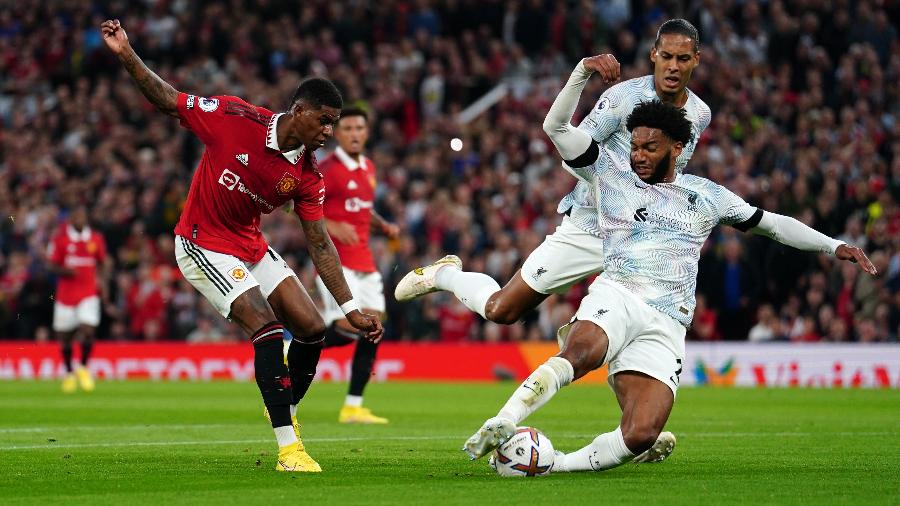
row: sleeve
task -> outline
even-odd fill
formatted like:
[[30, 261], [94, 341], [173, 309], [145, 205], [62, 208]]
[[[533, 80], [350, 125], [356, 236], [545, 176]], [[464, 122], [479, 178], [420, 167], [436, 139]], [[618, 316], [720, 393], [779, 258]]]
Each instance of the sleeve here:
[[584, 66], [583, 61], [580, 61], [556, 98], [550, 108], [543, 123], [543, 129], [550, 138], [563, 159], [574, 162], [578, 160], [580, 164], [583, 157], [589, 158], [593, 150], [593, 158], [587, 163], [592, 163], [598, 154], [590, 136], [586, 133], [572, 126], [570, 122], [584, 87], [592, 73]]
[[758, 212], [759, 210], [746, 202], [741, 198], [723, 186], [712, 183], [713, 185], [713, 198], [717, 206], [718, 218], [719, 223], [725, 225], [730, 225], [740, 230], [746, 230], [755, 226], [761, 216]]
[[98, 248], [96, 254], [96, 260], [101, 263], [105, 261], [107, 256], [107, 248], [104, 237], [100, 233], [96, 233], [95, 236], [97, 243]]
[[323, 204], [325, 199], [326, 191], [324, 180], [324, 176], [317, 169], [312, 169], [308, 175], [304, 172], [304, 181], [298, 194], [294, 199], [294, 211], [302, 221], [317, 221], [324, 218], [324, 213]]
[[758, 224], [751, 228], [751, 232], [768, 237], [778, 242], [800, 250], [827, 253], [833, 255], [838, 246], [845, 243], [831, 238], [809, 227], [796, 219], [783, 215], [757, 210], [761, 215]]
[[63, 266], [65, 249], [60, 243], [61, 235], [58, 233], [51, 238], [47, 251], [47, 258], [50, 263], [60, 266]]
[[595, 142], [603, 143], [614, 133], [618, 131], [624, 118], [629, 114], [631, 109], [624, 99], [627, 87], [631, 85], [630, 80], [611, 87], [602, 94], [590, 112], [579, 125], [578, 129], [589, 134]]
[[206, 145], [214, 144], [224, 126], [226, 103], [232, 100], [240, 100], [235, 97], [227, 96], [202, 97], [183, 93], [178, 93], [177, 110], [181, 125], [195, 134]]

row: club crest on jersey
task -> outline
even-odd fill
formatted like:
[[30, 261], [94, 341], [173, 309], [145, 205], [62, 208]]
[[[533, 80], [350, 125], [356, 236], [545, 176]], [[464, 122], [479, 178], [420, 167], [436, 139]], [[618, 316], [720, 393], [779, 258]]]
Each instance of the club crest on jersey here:
[[224, 169], [218, 181], [221, 184], [230, 190], [234, 190], [241, 178], [236, 174], [228, 169]]
[[248, 154], [244, 153], [243, 154], [239, 154], [234, 157], [243, 165], [247, 167], [249, 162], [249, 158]]
[[91, 241], [86, 244], [86, 248], [88, 253], [91, 254], [95, 253], [97, 250], [97, 245], [92, 241]]
[[198, 104], [200, 109], [207, 113], [215, 111], [218, 107], [219, 103], [219, 100], [215, 98], [209, 98], [201, 97]]
[[234, 281], [239, 282], [243, 281], [247, 276], [247, 271], [242, 267], [234, 267], [229, 271], [229, 275]]
[[276, 185], [276, 192], [281, 195], [289, 195], [300, 185], [296, 178], [287, 173], [285, 173]]

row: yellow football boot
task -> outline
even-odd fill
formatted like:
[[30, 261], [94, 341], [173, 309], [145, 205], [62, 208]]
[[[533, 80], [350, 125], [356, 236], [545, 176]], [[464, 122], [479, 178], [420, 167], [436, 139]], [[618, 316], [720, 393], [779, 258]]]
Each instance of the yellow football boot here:
[[390, 421], [387, 418], [376, 416], [367, 408], [359, 406], [344, 405], [339, 414], [339, 423], [356, 424], [386, 424]]
[[307, 454], [300, 443], [294, 443], [279, 449], [278, 461], [275, 467], [276, 471], [293, 472], [321, 472], [322, 470], [319, 464]]
[[95, 388], [95, 383], [88, 369], [82, 366], [76, 369], [76, 374], [80, 388], [87, 392], [92, 392]]
[[63, 393], [70, 394], [75, 392], [77, 388], [77, 380], [76, 376], [72, 373], [67, 373], [64, 378], [61, 387]]

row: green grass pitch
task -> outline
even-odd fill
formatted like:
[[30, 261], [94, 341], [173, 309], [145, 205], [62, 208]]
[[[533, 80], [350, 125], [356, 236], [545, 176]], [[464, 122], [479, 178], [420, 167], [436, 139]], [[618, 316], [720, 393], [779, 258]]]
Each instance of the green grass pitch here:
[[[0, 382], [0, 504], [344, 504], [657, 504], [898, 504], [900, 500], [900, 390], [789, 390], [682, 388], [668, 426], [678, 437], [677, 450], [662, 464], [626, 465], [608, 472], [565, 474], [529, 479], [505, 479], [495, 475], [484, 460], [470, 462], [458, 448], [485, 418], [494, 414], [516, 385], [395, 383], [370, 385], [366, 404], [392, 421], [388, 426], [345, 426], [335, 421], [347, 385], [315, 384], [300, 410], [307, 449], [325, 470], [319, 475], [275, 473], [275, 438], [261, 415], [261, 403], [253, 383], [217, 383], [100, 382], [95, 393], [63, 396], [55, 382]], [[527, 422], [543, 430], [558, 448], [569, 452], [617, 425], [618, 409], [607, 386], [570, 386]]]

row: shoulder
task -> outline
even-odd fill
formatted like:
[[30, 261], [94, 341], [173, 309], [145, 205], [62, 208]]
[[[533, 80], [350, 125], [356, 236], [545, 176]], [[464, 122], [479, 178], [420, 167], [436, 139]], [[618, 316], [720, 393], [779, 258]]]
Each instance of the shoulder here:
[[709, 107], [697, 94], [690, 90], [689, 100], [690, 110], [695, 116], [695, 121], [701, 128], [701, 130], [706, 128], [711, 122], [711, 111]]
[[614, 85], [604, 92], [601, 99], [606, 98], [609, 100], [611, 106], [616, 107], [626, 104], [632, 106], [639, 102], [648, 98], [647, 91], [648, 89], [652, 90], [652, 76], [644, 76], [642, 77], [630, 79]]

